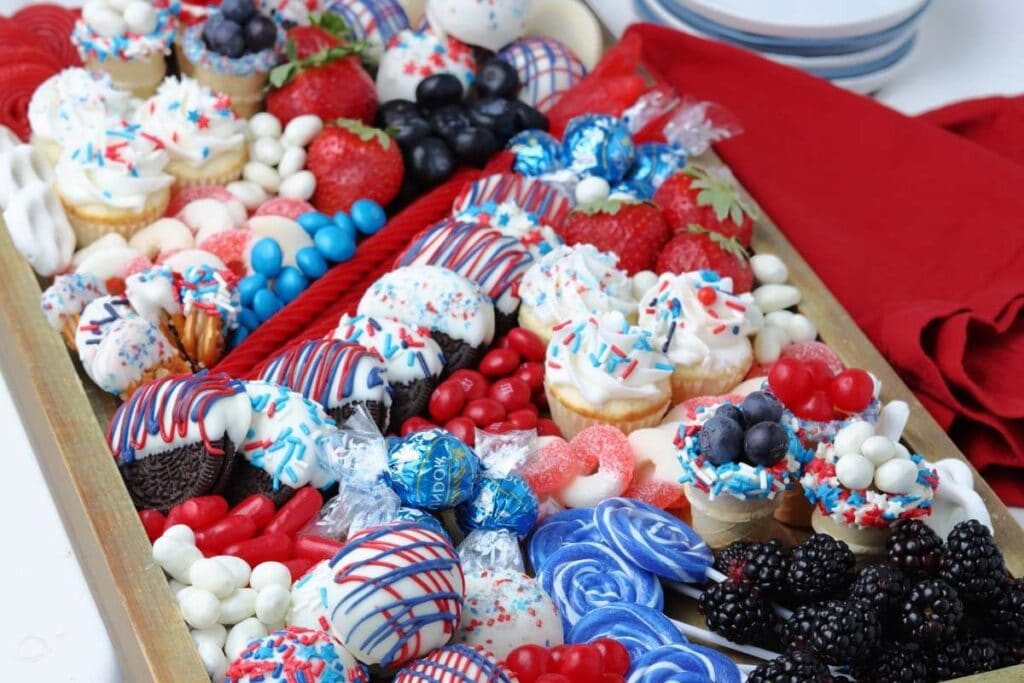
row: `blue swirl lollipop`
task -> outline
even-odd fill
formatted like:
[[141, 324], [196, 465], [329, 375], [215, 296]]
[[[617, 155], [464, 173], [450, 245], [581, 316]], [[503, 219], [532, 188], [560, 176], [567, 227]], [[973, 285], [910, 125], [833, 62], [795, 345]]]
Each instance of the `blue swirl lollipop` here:
[[628, 602], [643, 605], [661, 610], [663, 606], [663, 593], [661, 585], [654, 574], [631, 563], [601, 542], [584, 541], [570, 544], [559, 549], [547, 559], [537, 577], [544, 589], [554, 601], [567, 631], [582, 617], [600, 606], [618, 602]]
[[687, 640], [666, 616], [660, 610], [640, 605], [627, 603], [613, 603], [593, 610], [578, 621], [567, 633], [566, 642], [572, 644], [588, 643], [601, 638], [612, 638], [620, 642], [629, 652], [631, 661], [635, 662], [646, 652], [668, 645], [679, 644], [686, 644]]
[[627, 679], [627, 683], [740, 683], [741, 679], [740, 672], [736, 664], [727, 657], [712, 649], [698, 645], [677, 643], [657, 647], [649, 650], [633, 660]]
[[602, 502], [594, 509], [594, 520], [604, 540], [617, 551], [637, 565], [663, 578], [688, 583], [701, 583], [706, 580], [708, 568], [713, 564], [713, 553], [696, 532], [680, 520], [652, 506], [637, 500], [622, 498], [612, 498]]
[[534, 572], [539, 572], [550, 555], [567, 543], [589, 540], [597, 541], [601, 540], [601, 536], [594, 523], [593, 510], [588, 508], [566, 509], [549, 517], [536, 527], [527, 546], [527, 554]]

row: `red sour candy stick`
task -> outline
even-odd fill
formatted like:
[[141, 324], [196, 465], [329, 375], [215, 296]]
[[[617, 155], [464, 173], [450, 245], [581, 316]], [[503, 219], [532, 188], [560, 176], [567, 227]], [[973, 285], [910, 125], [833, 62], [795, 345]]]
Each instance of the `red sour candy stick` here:
[[317, 562], [323, 560], [333, 558], [342, 547], [342, 543], [331, 539], [312, 535], [302, 535], [296, 538], [294, 546], [294, 553], [296, 558], [307, 559]]
[[316, 563], [310, 560], [303, 558], [294, 559], [283, 562], [283, 563], [289, 570], [291, 574], [291, 579], [293, 583], [303, 577]]
[[299, 490], [277, 513], [266, 529], [267, 534], [281, 533], [293, 536], [318, 513], [322, 505], [322, 496], [316, 489], [307, 486]]
[[255, 523], [257, 531], [263, 530], [273, 519], [276, 511], [273, 501], [267, 496], [263, 494], [253, 494], [243, 500], [230, 510], [228, 516], [240, 515], [251, 517]]
[[224, 554], [231, 555], [243, 559], [253, 567], [264, 562], [271, 561], [283, 562], [292, 559], [292, 541], [290, 537], [282, 533], [269, 533], [261, 536], [229, 545], [223, 550]]
[[138, 512], [140, 520], [150, 541], [153, 542], [162, 535], [165, 523], [165, 516], [155, 509], [145, 509]]
[[207, 556], [218, 554], [231, 545], [253, 538], [257, 532], [257, 526], [255, 520], [251, 517], [243, 515], [231, 515], [225, 517], [203, 530], [195, 533], [196, 546]]
[[226, 516], [228, 509], [228, 502], [221, 496], [212, 495], [193, 498], [181, 504], [180, 518], [182, 522], [187, 525], [195, 531], [205, 529]]

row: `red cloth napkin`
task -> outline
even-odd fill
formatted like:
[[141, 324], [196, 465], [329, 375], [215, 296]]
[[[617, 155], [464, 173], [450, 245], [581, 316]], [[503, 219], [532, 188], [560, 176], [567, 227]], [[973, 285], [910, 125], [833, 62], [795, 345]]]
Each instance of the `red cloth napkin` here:
[[[781, 66], [738, 49], [651, 25], [632, 26], [614, 51], [626, 54], [637, 50], [651, 74], [683, 93], [720, 103], [733, 112], [744, 126], [744, 133], [717, 146], [719, 153], [931, 411], [1008, 504], [1024, 505], [1024, 225], [1024, 169], [1016, 163], [1024, 160], [1023, 128], [1012, 121], [1024, 119], [1019, 101], [1014, 101], [1016, 112], [970, 103], [916, 120], [796, 70]], [[933, 122], [979, 140], [978, 145], [938, 127]]]

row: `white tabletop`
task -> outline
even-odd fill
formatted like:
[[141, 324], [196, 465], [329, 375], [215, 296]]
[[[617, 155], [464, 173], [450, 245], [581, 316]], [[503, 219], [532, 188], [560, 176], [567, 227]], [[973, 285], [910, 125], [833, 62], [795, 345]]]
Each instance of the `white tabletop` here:
[[[103, 683], [121, 680], [110, 644], [13, 405], [5, 383], [0, 380], [0, 433], [6, 434], [4, 455], [8, 470], [8, 485], [0, 500], [0, 515], [4, 527], [8, 560], [0, 566], [0, 583], [6, 617], [0, 621], [0, 668], [5, 671], [4, 680], [64, 681]], [[903, 73], [878, 94], [880, 101], [911, 114], [965, 98], [994, 94], [1016, 94], [1024, 92], [1024, 42], [1018, 38], [1024, 31], [1024, 15], [1013, 1], [983, 0], [967, 3], [954, 0], [938, 0], [923, 21], [919, 49]], [[28, 3], [0, 1], [0, 13], [7, 14]], [[626, 7], [631, 3], [623, 0], [596, 0], [595, 5]]]

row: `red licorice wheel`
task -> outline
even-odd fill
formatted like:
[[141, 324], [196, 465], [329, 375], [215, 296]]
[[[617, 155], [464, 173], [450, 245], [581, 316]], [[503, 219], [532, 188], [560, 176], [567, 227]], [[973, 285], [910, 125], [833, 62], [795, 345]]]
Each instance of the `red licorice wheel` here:
[[27, 140], [30, 134], [30, 128], [27, 116], [28, 105], [34, 92], [40, 84], [56, 72], [49, 66], [37, 63], [5, 63], [0, 66], [0, 125], [6, 126], [23, 140]]
[[70, 35], [80, 11], [49, 4], [36, 4], [24, 8], [16, 13], [12, 18], [17, 26], [31, 34], [40, 47], [53, 54], [58, 58], [62, 67], [81, 66], [82, 62], [77, 50], [70, 40]]

